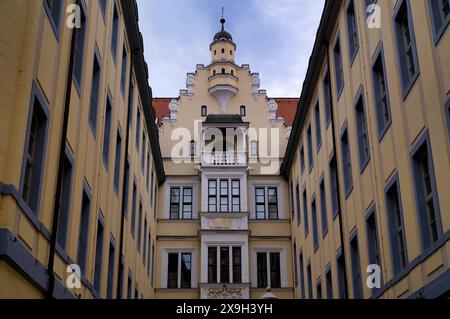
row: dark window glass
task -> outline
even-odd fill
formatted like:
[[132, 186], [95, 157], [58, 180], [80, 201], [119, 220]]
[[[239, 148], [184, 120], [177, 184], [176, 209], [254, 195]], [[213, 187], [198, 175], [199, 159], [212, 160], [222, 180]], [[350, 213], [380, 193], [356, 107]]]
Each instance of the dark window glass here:
[[61, 187], [61, 191], [59, 195], [60, 204], [59, 211], [58, 225], [57, 236], [57, 242], [64, 251], [66, 248], [67, 237], [69, 224], [70, 204], [71, 193], [72, 183], [72, 164], [69, 159], [65, 156], [63, 161]]
[[271, 288], [281, 288], [281, 280], [280, 259], [280, 254], [278, 253], [270, 253], [270, 270], [271, 284]]
[[121, 166], [122, 138], [120, 134], [120, 130], [118, 130], [116, 140], [115, 162], [114, 177], [114, 186], [117, 193], [119, 189], [120, 176]]
[[127, 52], [125, 44], [123, 48], [122, 61], [121, 80], [121, 85], [122, 95], [126, 94], [125, 93], [126, 81], [127, 61]]
[[270, 220], [274, 220], [278, 219], [278, 195], [277, 188], [269, 188], [267, 189], [268, 193], [268, 200], [269, 218]]
[[326, 274], [326, 283], [327, 299], [333, 299], [333, 292], [332, 275], [331, 270], [329, 270]]
[[366, 116], [365, 110], [364, 108], [363, 97], [361, 96], [358, 101], [355, 108], [356, 114], [356, 122], [358, 138], [358, 144], [360, 160], [360, 165], [362, 169], [368, 161], [370, 157], [370, 149], [368, 131]]
[[99, 219], [97, 229], [96, 245], [95, 256], [94, 277], [94, 289], [98, 292], [100, 292], [102, 269], [103, 246], [104, 236], [104, 228], [102, 224]]
[[389, 100], [388, 91], [387, 81], [386, 77], [385, 70], [383, 55], [380, 50], [380, 52], [373, 66], [372, 73], [375, 95], [375, 103], [377, 119], [378, 131], [380, 137], [384, 132], [387, 128], [391, 122], [390, 104]]
[[94, 136], [96, 136], [97, 127], [98, 119], [98, 108], [100, 88], [100, 80], [101, 74], [100, 63], [98, 60], [96, 55], [94, 55], [93, 75], [92, 78], [91, 91], [89, 111], [89, 122], [93, 130]]
[[347, 294], [346, 292], [345, 275], [345, 261], [342, 255], [340, 255], [337, 259], [337, 268], [338, 280], [339, 294], [339, 298], [341, 299], [345, 299]]
[[266, 214], [265, 205], [265, 189], [263, 188], [256, 188], [255, 192], [256, 198], [256, 218], [259, 219], [265, 219]]
[[223, 283], [230, 283], [230, 271], [229, 273], [230, 262], [229, 247], [220, 247], [220, 282]]
[[314, 199], [311, 205], [312, 222], [313, 230], [313, 241], [315, 250], [317, 250], [319, 246], [319, 238], [317, 221], [317, 217], [316, 200]]
[[106, 166], [107, 167], [108, 167], [109, 161], [110, 139], [111, 126], [112, 116], [112, 108], [108, 97], [107, 101], [105, 117], [104, 140], [103, 138], [103, 159]]
[[433, 19], [432, 18], [434, 32], [435, 34], [435, 40], [445, 31], [447, 25], [450, 18], [450, 0], [430, 0], [429, 2], [432, 15]]
[[361, 270], [359, 252], [357, 237], [356, 235], [351, 241], [350, 243], [351, 255], [352, 273], [353, 291], [354, 297], [355, 299], [359, 299], [363, 298], [363, 296]]
[[178, 187], [172, 187], [170, 193], [170, 219], [178, 219], [180, 218], [179, 214], [180, 206], [180, 188]]
[[175, 289], [178, 288], [178, 253], [169, 253], [168, 256], [168, 279], [167, 288], [171, 289]]
[[301, 294], [301, 298], [304, 299], [306, 298], [305, 291], [305, 284], [304, 265], [304, 258], [302, 252], [299, 257], [300, 278], [300, 284]]
[[309, 169], [311, 170], [314, 165], [313, 158], [313, 152], [312, 135], [312, 131], [311, 126], [309, 126], [307, 132], [308, 151], [308, 153]]
[[193, 198], [192, 188], [183, 188], [183, 219], [192, 219], [192, 196]]
[[304, 221], [304, 226], [305, 236], [307, 237], [309, 233], [309, 226], [308, 211], [307, 198], [307, 194], [306, 189], [305, 189], [302, 196], [303, 205]]
[[128, 275], [127, 290], [127, 298], [128, 300], [131, 299], [132, 295], [132, 278], [131, 274]]
[[112, 26], [111, 45], [111, 49], [114, 61], [116, 59], [118, 43], [118, 39], [119, 19], [119, 15], [118, 10], [116, 5], [114, 5], [113, 19]]
[[331, 101], [331, 94], [330, 75], [328, 70], [327, 72], [324, 79], [323, 86], [324, 95], [325, 109], [326, 123], [327, 127], [328, 125], [331, 121], [331, 106], [332, 108]]
[[208, 283], [217, 283], [217, 247], [208, 247]]
[[338, 38], [334, 49], [334, 53], [335, 73], [336, 83], [337, 95], [340, 96], [340, 92], [341, 93], [344, 86], [344, 81], [343, 64], [342, 59], [340, 42], [340, 38]]
[[316, 132], [316, 136], [317, 150], [318, 152], [322, 143], [321, 123], [320, 114], [320, 107], [318, 102], [315, 108], [315, 120]]
[[73, 70], [73, 74], [75, 82], [79, 89], [81, 89], [81, 83], [83, 66], [84, 52], [85, 45], [86, 23], [86, 17], [85, 13], [83, 9], [81, 9], [80, 28], [76, 29], [74, 56], [73, 60], [74, 62]]
[[359, 45], [358, 41], [358, 31], [357, 22], [354, 3], [353, 0], [349, 2], [349, 5], [347, 11], [347, 19], [348, 35], [349, 39], [350, 57], [352, 61], [357, 51]]
[[141, 246], [142, 225], [142, 221], [143, 211], [142, 202], [140, 202], [139, 205], [139, 215], [138, 226], [138, 230], [137, 247], [139, 252], [140, 252]]
[[242, 279], [241, 260], [241, 247], [233, 247], [232, 250], [232, 255], [233, 261], [232, 259], [233, 265], [233, 283], [242, 283]]
[[332, 206], [333, 216], [336, 216], [339, 210], [338, 203], [337, 181], [337, 179], [336, 158], [333, 156], [331, 160], [329, 165], [330, 183], [330, 190], [331, 200]]
[[323, 299], [322, 296], [322, 285], [320, 281], [317, 283], [316, 290], [316, 299]]
[[307, 271], [308, 289], [308, 299], [313, 299], [312, 275], [311, 267], [310, 263], [307, 267]]
[[240, 206], [240, 181], [238, 180], [232, 180], [231, 185], [232, 183], [232, 211], [235, 212], [239, 212], [241, 211]]
[[50, 18], [52, 22], [52, 26], [53, 26], [56, 32], [58, 32], [60, 26], [61, 18], [61, 10], [63, 6], [63, 0], [45, 0], [46, 7]]
[[114, 289], [114, 279], [115, 259], [115, 249], [114, 244], [110, 243], [109, 252], [108, 265], [108, 269], [107, 290], [107, 299], [112, 299], [114, 296], [113, 287]]
[[227, 212], [229, 211], [228, 206], [228, 180], [221, 180], [220, 183], [220, 212]]
[[139, 105], [138, 104], [137, 108], [136, 129], [136, 137], [135, 135], [136, 141], [136, 147], [139, 153], [139, 147], [140, 135], [141, 119]]
[[264, 289], [268, 287], [268, 283], [267, 278], [268, 278], [267, 269], [267, 254], [265, 253], [257, 253], [257, 284], [258, 288], [264, 288]]
[[328, 231], [328, 219], [326, 201], [325, 181], [323, 179], [320, 184], [320, 202], [321, 210], [322, 230], [322, 236], [325, 237], [325, 235]]
[[207, 106], [202, 106], [201, 109], [201, 115], [202, 117], [206, 117], [208, 114], [207, 110]]
[[80, 226], [78, 242], [78, 246], [77, 263], [79, 266], [82, 274], [85, 274], [86, 270], [86, 265], [88, 244], [89, 232], [90, 210], [90, 204], [91, 204], [89, 196], [84, 192], [83, 192], [81, 212], [80, 222]]
[[300, 225], [301, 221], [301, 213], [300, 196], [300, 189], [298, 184], [297, 183], [296, 190], [296, 195], [297, 213], [297, 224]]
[[341, 138], [342, 156], [343, 167], [344, 177], [344, 183], [346, 194], [347, 195], [350, 193], [353, 186], [352, 168], [350, 148], [348, 136], [348, 130], [346, 129]]
[[208, 183], [208, 202], [209, 212], [217, 212], [217, 181], [213, 180], [209, 180]]
[[246, 116], [246, 108], [245, 106], [241, 106], [240, 109], [240, 115], [244, 117]]
[[135, 233], [136, 216], [137, 192], [137, 188], [135, 182], [133, 185], [132, 203], [132, 207], [131, 226], [131, 231], [133, 238]]
[[192, 260], [191, 253], [182, 253], [181, 256], [181, 288], [191, 288], [191, 274]]
[[300, 151], [300, 163], [301, 171], [303, 174], [305, 167], [305, 157], [304, 148], [302, 144]]

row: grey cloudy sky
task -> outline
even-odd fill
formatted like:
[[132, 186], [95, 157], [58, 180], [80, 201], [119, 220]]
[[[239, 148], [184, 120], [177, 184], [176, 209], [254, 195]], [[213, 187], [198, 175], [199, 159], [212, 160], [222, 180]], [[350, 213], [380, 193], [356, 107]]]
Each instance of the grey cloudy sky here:
[[195, 64], [210, 64], [209, 46], [214, 35], [220, 28], [221, 7], [225, 7], [226, 30], [231, 33], [237, 46], [236, 64], [250, 64], [251, 71], [260, 73], [262, 83], [261, 88], [267, 90], [270, 97], [294, 97], [299, 96], [324, 4], [324, 0], [138, 0], [140, 20], [140, 27], [144, 37], [145, 55], [150, 71], [150, 83], [155, 97], [176, 97], [185, 86], [186, 73], [195, 71]]

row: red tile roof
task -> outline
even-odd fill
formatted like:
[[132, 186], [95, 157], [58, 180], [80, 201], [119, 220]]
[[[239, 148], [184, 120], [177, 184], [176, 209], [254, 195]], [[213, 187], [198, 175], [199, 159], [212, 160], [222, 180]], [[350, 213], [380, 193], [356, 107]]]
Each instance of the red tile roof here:
[[157, 119], [158, 119], [158, 125], [159, 127], [162, 123], [162, 119], [165, 117], [169, 117], [170, 115], [169, 105], [172, 99], [173, 98], [153, 98], [153, 105]]

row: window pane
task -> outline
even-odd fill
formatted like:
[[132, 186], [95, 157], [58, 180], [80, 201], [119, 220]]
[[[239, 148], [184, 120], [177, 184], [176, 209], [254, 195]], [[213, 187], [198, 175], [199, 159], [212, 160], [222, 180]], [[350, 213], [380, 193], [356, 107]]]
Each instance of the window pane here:
[[264, 288], [264, 289], [268, 287], [267, 276], [267, 254], [265, 253], [257, 253], [257, 287], [260, 288]]
[[232, 253], [233, 255], [233, 283], [241, 283], [242, 281], [241, 261], [241, 247], [233, 247]]
[[217, 283], [217, 248], [215, 247], [208, 247], [208, 283]]
[[167, 286], [169, 289], [173, 289], [178, 288], [178, 253], [172, 253], [168, 254], [168, 282]]
[[278, 253], [270, 253], [270, 258], [271, 284], [271, 288], [281, 288], [281, 283], [280, 262], [280, 254]]
[[190, 253], [183, 253], [181, 256], [181, 288], [191, 288], [191, 268], [192, 262]]
[[221, 278], [220, 282], [223, 283], [230, 283], [229, 272], [229, 262], [230, 258], [229, 253], [229, 248], [227, 247], [221, 247], [220, 250], [220, 270]]

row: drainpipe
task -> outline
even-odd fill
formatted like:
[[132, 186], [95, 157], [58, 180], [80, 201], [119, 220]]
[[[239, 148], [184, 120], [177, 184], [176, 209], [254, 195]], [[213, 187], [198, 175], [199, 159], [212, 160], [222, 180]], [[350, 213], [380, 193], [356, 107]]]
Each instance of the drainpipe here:
[[336, 169], [336, 180], [337, 178], [336, 186], [338, 206], [339, 211], [338, 211], [340, 238], [342, 255], [344, 260], [344, 270], [343, 268], [344, 277], [345, 297], [347, 300], [348, 296], [347, 269], [346, 264], [346, 258], [344, 240], [343, 220], [342, 215], [342, 208], [341, 195], [339, 180], [339, 172], [337, 160], [336, 136], [334, 120], [333, 99], [333, 90], [331, 89], [330, 58], [328, 47], [329, 43], [324, 41], [323, 46], [325, 47], [327, 59], [328, 73], [330, 77], [329, 81], [330, 83], [329, 91], [330, 95], [330, 113], [332, 129], [332, 141], [334, 153], [333, 160], [333, 164]]
[[[131, 128], [129, 119], [131, 115], [129, 109], [130, 111], [130, 97], [133, 93], [131, 89], [132, 88], [133, 70], [133, 65], [134, 57], [141, 51], [138, 49], [134, 49], [131, 53], [130, 71], [129, 82], [129, 89], [127, 114], [126, 118], [127, 128], [125, 132], [125, 159], [123, 167], [123, 171], [125, 175], [125, 172], [128, 160], [129, 144], [129, 132]], [[127, 198], [125, 198], [125, 190], [131, 180], [126, 181], [124, 176], [122, 187], [121, 215], [120, 227], [119, 254], [119, 268], [122, 261], [124, 233], [125, 215], [124, 209]], [[117, 299], [121, 299], [122, 297], [120, 294], [121, 287], [123, 287], [123, 277], [124, 269], [122, 269], [122, 272], [118, 271], [117, 292]]]
[[[61, 205], [61, 199], [60, 195], [62, 187], [62, 182], [65, 152], [67, 137], [69, 114], [70, 110], [71, 96], [73, 76], [75, 43], [76, 37], [78, 31], [77, 28], [73, 28], [71, 42], [69, 61], [68, 76], [67, 80], [63, 119], [63, 123], [60, 141], [60, 147], [56, 190], [54, 195], [53, 214], [53, 218], [50, 242], [50, 246], [47, 272], [49, 277], [48, 280], [48, 285], [46, 295], [46, 299], [52, 299], [55, 285], [54, 263], [55, 259], [57, 237], [59, 217]], [[76, 0], [76, 5], [80, 5], [79, 0]]]

